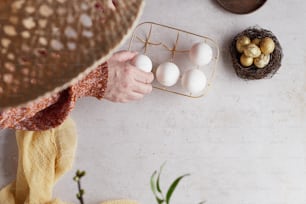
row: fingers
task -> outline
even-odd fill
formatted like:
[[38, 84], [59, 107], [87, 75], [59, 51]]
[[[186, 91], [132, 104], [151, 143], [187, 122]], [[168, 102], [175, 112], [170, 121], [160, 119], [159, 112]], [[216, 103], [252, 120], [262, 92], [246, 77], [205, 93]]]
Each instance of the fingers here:
[[135, 85], [133, 89], [134, 92], [139, 93], [144, 95], [146, 94], [150, 94], [152, 91], [152, 85], [150, 84], [146, 84], [138, 82], [135, 82]]
[[133, 84], [125, 88], [123, 91], [125, 94], [124, 98], [123, 96], [121, 101], [120, 99], [118, 102], [124, 103], [137, 100], [143, 99], [145, 95], [150, 94], [152, 91], [152, 85], [150, 84], [145, 84], [140, 82], [134, 81]]
[[149, 72], [149, 73], [143, 71], [136, 68], [138, 70], [135, 70], [135, 74], [134, 79], [139, 82], [147, 84], [151, 84], [153, 82], [154, 78], [154, 77], [153, 73]]
[[129, 61], [135, 57], [138, 53], [137, 52], [127, 51], [120, 51], [116, 53], [112, 56], [115, 58], [119, 61], [123, 62], [124, 61]]
[[128, 102], [142, 99], [145, 95], [151, 93], [152, 89], [152, 83], [154, 79], [153, 73], [147, 73], [141, 70], [130, 64], [131, 59], [133, 59], [137, 54], [137, 52], [122, 51], [113, 55], [108, 61], [109, 68], [108, 81], [107, 89], [105, 93], [105, 98], [111, 101], [115, 102], [124, 103]]
[[144, 95], [140, 93], [134, 92], [133, 92], [126, 98], [130, 101], [140, 100], [144, 98]]

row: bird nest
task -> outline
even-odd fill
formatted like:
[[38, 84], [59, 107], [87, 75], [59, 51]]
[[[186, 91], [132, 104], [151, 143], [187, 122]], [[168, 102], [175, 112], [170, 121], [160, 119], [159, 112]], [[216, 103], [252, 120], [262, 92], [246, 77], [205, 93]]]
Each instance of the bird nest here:
[[[252, 27], [247, 29], [240, 33], [235, 36], [230, 46], [230, 50], [233, 66], [237, 75], [241, 78], [251, 80], [257, 79], [270, 78], [278, 71], [281, 66], [281, 62], [283, 55], [281, 46], [277, 38], [271, 31], [256, 27]], [[263, 68], [257, 68], [254, 64], [248, 67], [244, 67], [239, 60], [241, 55], [242, 54], [237, 51], [236, 47], [236, 43], [237, 39], [242, 36], [246, 36], [250, 38], [251, 39], [256, 39], [254, 38], [262, 39], [266, 37], [268, 37], [272, 38], [275, 44], [275, 50], [270, 55], [270, 60], [268, 64]]]

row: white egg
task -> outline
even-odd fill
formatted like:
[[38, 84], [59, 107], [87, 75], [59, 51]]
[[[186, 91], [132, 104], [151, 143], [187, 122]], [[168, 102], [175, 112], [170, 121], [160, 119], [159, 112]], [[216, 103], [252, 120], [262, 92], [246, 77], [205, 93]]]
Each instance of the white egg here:
[[147, 56], [142, 54], [140, 54], [133, 58], [133, 59], [131, 63], [139, 69], [145, 72], [150, 72], [152, 71], [152, 67], [153, 67], [151, 59]]
[[213, 56], [213, 52], [212, 47], [205, 43], [197, 43], [193, 45], [189, 53], [190, 59], [195, 65], [202, 66], [209, 64], [211, 61]]
[[190, 93], [193, 94], [198, 94], [202, 91], [203, 91], [206, 86], [207, 82], [207, 80], [205, 74], [201, 71], [197, 69], [190, 69], [192, 70], [188, 70], [183, 74], [181, 82], [184, 89]]
[[156, 78], [158, 82], [164, 86], [168, 87], [172, 86], [176, 84], [180, 76], [180, 71], [176, 64], [170, 62], [166, 62], [159, 65], [156, 71]]

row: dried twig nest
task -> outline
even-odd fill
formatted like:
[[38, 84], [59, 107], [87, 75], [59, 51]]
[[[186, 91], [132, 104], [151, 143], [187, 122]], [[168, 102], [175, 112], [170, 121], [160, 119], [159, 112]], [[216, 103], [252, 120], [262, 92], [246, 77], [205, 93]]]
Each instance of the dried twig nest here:
[[[256, 27], [252, 27], [247, 29], [240, 33], [235, 36], [230, 46], [230, 50], [234, 69], [235, 69], [236, 73], [240, 78], [252, 80], [255, 79], [270, 78], [277, 72], [281, 65], [281, 61], [283, 56], [281, 45], [275, 35], [270, 31], [260, 28]], [[241, 50], [239, 52], [236, 46], [237, 40], [244, 36], [248, 37], [255, 45], [257, 40], [259, 41], [265, 38], [269, 38], [273, 40], [275, 44], [275, 48], [269, 56], [269, 63], [262, 68], [258, 68], [255, 64], [251, 63], [247, 66], [242, 66], [240, 59], [243, 54], [241, 54]]]

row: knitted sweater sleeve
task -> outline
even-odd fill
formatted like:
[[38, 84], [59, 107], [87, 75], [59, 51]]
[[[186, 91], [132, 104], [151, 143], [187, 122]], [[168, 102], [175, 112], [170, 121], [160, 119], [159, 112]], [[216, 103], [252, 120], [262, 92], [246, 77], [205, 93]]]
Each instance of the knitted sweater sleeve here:
[[47, 98], [43, 98], [33, 102], [23, 107], [11, 108], [0, 112], [0, 129], [6, 128], [10, 128], [18, 130], [22, 130], [37, 131], [45, 130], [56, 127], [63, 123], [71, 111], [74, 107], [77, 100], [82, 97], [90, 96], [95, 97], [98, 99], [102, 99], [104, 95], [105, 91], [107, 87], [108, 71], [107, 63], [104, 63], [88, 74], [85, 78], [81, 80], [76, 84], [59, 93]]

